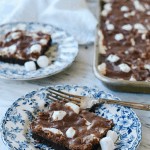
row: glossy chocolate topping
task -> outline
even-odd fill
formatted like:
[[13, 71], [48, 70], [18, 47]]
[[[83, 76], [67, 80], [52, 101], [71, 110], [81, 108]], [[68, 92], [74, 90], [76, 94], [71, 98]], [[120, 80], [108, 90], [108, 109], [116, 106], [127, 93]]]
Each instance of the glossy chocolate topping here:
[[[51, 104], [50, 109], [48, 112], [40, 112], [37, 118], [33, 121], [31, 125], [31, 129], [34, 134], [39, 135], [45, 139], [47, 139], [51, 140], [56, 143], [61, 144], [69, 149], [74, 150], [78, 149], [79, 150], [91, 150], [94, 145], [99, 143], [99, 140], [106, 135], [107, 131], [112, 128], [113, 124], [112, 120], [108, 120], [104, 118], [95, 115], [95, 114], [85, 110], [80, 110], [79, 114], [75, 113], [70, 107], [66, 106], [64, 102], [56, 102]], [[53, 116], [55, 111], [62, 111], [66, 112], [66, 114], [63, 118], [63, 119], [56, 121], [53, 120]], [[53, 129], [53, 128], [57, 129], [63, 134], [55, 134], [49, 131], [48, 130], [49, 129]], [[70, 135], [72, 132], [74, 133], [72, 137], [69, 137], [69, 130], [67, 129], [72, 129]], [[47, 130], [43, 130], [46, 128]]]
[[150, 0], [112, 0], [110, 3], [106, 3], [102, 11], [101, 18], [101, 24], [100, 28], [104, 37], [103, 44], [106, 48], [106, 52], [100, 55], [101, 64], [102, 62], [106, 64], [106, 76], [117, 79], [122, 79], [134, 81], [150, 81]]
[[6, 59], [7, 60], [12, 59], [18, 61], [16, 60], [21, 60], [25, 62], [31, 60], [35, 61], [36, 60], [37, 60], [40, 55], [44, 54], [46, 50], [47, 50], [51, 43], [51, 36], [47, 33], [42, 33], [41, 31], [37, 32], [24, 31], [20, 30], [17, 30], [9, 32], [1, 38], [0, 43], [0, 60], [2, 61]]

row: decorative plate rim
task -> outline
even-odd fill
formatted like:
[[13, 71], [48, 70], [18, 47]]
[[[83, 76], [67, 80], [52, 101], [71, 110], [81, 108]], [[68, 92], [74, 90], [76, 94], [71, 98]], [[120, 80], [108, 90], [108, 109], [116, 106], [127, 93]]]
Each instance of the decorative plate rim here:
[[[64, 32], [66, 35], [67, 36], [73, 38], [73, 41], [76, 45], [76, 52], [74, 53], [74, 57], [69, 61], [71, 62], [69, 62], [62, 67], [49, 74], [42, 75], [42, 76], [40, 75], [32, 77], [24, 77], [26, 78], [22, 77], [23, 78], [19, 77], [11, 77], [11, 78], [7, 76], [7, 78], [4, 74], [0, 74], [0, 78], [2, 79], [11, 80], [21, 80], [19, 81], [23, 80], [21, 81], [26, 80], [34, 80], [44, 78], [51, 76], [52, 76], [61, 72], [65, 70], [71, 66], [75, 60], [78, 54], [79, 50], [78, 43], [73, 36], [68, 33], [61, 28], [54, 26], [50, 24], [39, 22], [26, 22], [22, 21], [18, 22], [19, 21], [15, 22], [11, 22], [3, 24], [0, 25], [0, 28], [8, 25], [22, 24], [26, 24], [27, 25], [32, 24], [44, 26], [49, 26], [56, 30]], [[49, 67], [51, 65], [50, 63]], [[11, 65], [13, 65], [12, 63]]]
[[[19, 98], [15, 101], [12, 104], [6, 111], [3, 118], [2, 117], [1, 127], [2, 135], [1, 133], [1, 138], [4, 144], [8, 146], [7, 147], [15, 150], [13, 146], [13, 145], [10, 144], [6, 142], [6, 137], [4, 137], [4, 130], [3, 130], [4, 128], [7, 115], [11, 110], [13, 107], [14, 109], [14, 105], [20, 101], [21, 101], [29, 95], [31, 95], [33, 92], [34, 94], [39, 92], [40, 91], [48, 89], [49, 87], [53, 87], [53, 88], [69, 86], [73, 88], [74, 87], [82, 88], [83, 89], [85, 87], [89, 88], [91, 90], [93, 89], [100, 92], [103, 92], [104, 94], [112, 96], [115, 99], [119, 100], [121, 99], [117, 97], [110, 93], [108, 93], [104, 91], [99, 89], [100, 88], [94, 87], [85, 86], [73, 85], [59, 84], [57, 85], [52, 85], [40, 88], [36, 90], [30, 92]], [[138, 130], [140, 134], [138, 136], [137, 134], [138, 139], [139, 140], [135, 142], [138, 144], [135, 144], [134, 150], [136, 150], [139, 146], [141, 142], [142, 138], [142, 126], [139, 118], [135, 112], [130, 108], [128, 108], [134, 115], [135, 119], [136, 117], [138, 121]], [[131, 150], [133, 149], [128, 149]]]

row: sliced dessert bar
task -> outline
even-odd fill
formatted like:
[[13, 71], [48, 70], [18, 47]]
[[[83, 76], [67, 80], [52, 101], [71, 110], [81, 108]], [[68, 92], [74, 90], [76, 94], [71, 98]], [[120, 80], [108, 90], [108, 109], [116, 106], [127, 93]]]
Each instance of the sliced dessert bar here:
[[32, 134], [34, 139], [39, 141], [41, 143], [46, 144], [53, 147], [56, 150], [64, 149], [69, 150], [91, 150], [96, 149], [97, 146], [99, 146], [99, 141], [106, 135], [107, 131], [111, 129], [113, 126], [113, 121], [100, 117], [93, 113], [86, 110], [82, 110], [76, 105], [72, 103], [56, 102], [55, 102], [50, 105], [50, 110], [46, 112], [40, 112], [37, 117], [31, 124], [31, 128]]
[[50, 34], [46, 33], [44, 33], [41, 31], [37, 32], [33, 32], [21, 30], [17, 30], [9, 32], [3, 36], [0, 40], [0, 61], [8, 62], [9, 63], [13, 63], [17, 64], [24, 65], [25, 62], [30, 61], [35, 61], [42, 55], [47, 51], [52, 42]]

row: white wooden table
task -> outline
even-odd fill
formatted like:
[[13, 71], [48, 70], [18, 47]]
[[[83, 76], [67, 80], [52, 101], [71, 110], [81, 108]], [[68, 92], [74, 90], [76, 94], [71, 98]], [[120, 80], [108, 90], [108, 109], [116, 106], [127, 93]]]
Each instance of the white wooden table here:
[[[0, 80], [0, 120], [4, 116], [5, 112], [10, 105], [17, 99], [22, 96], [33, 90], [35, 90], [44, 86], [51, 85], [63, 84], [84, 85], [91, 87], [96, 87], [107, 92], [111, 93], [116, 96], [120, 97], [122, 100], [139, 102], [150, 103], [150, 94], [135, 94], [127, 93], [115, 92], [108, 89], [102, 85], [101, 81], [98, 80], [95, 76], [93, 72], [92, 66], [94, 50], [94, 46], [92, 44], [91, 46], [85, 47], [82, 46], [76, 59], [72, 66], [66, 70], [56, 75], [46, 78], [38, 80], [30, 81], [16, 81], [4, 80]], [[135, 111], [140, 119], [142, 124], [142, 131], [143, 137], [140, 145], [139, 150], [150, 150], [150, 112], [135, 110]], [[7, 150], [6, 145], [2, 144], [2, 140], [0, 138], [0, 150]]]

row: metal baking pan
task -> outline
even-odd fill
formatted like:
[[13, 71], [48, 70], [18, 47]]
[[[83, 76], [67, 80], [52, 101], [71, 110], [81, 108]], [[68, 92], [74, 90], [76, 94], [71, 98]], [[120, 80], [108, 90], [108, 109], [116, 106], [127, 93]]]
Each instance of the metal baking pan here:
[[[100, 79], [104, 85], [105, 85], [110, 89], [116, 91], [128, 92], [141, 93], [150, 93], [150, 82], [140, 81], [135, 81], [123, 80], [115, 79], [108, 77], [105, 76], [101, 74], [98, 70], [98, 66], [100, 61], [101, 61], [99, 55], [100, 57], [100, 53], [99, 52], [101, 48], [102, 50], [102, 47], [100, 43], [100, 36], [98, 34], [100, 25], [98, 25], [97, 30], [97, 34], [95, 42], [95, 46], [94, 57], [93, 67], [94, 73], [98, 79]], [[108, 0], [107, 0], [100, 0], [99, 7], [100, 5], [100, 12], [103, 8], [104, 3], [108, 2]], [[98, 18], [100, 19], [100, 17]], [[100, 22], [100, 20], [98, 21]]]
[[95, 74], [97, 78], [101, 80], [104, 85], [105, 85], [110, 89], [116, 91], [128, 92], [141, 93], [150, 93], [150, 82], [140, 81], [134, 81], [122, 80], [110, 78], [105, 76], [99, 73], [101, 72], [98, 71], [98, 67], [100, 60], [99, 54], [100, 55], [99, 51], [101, 47], [100, 48], [99, 39], [98, 33], [95, 41], [94, 61], [93, 64], [94, 75]]

